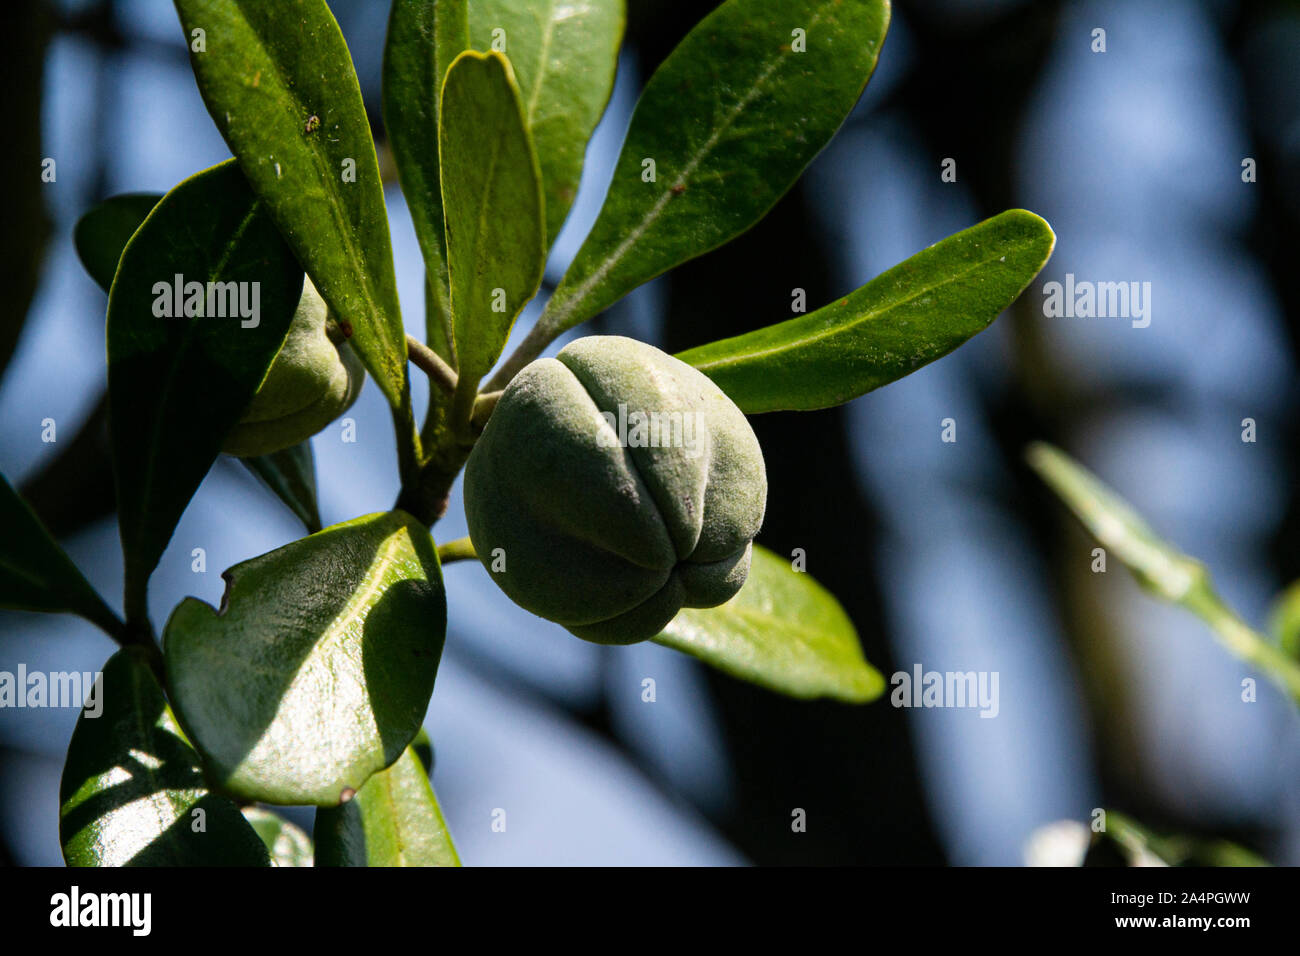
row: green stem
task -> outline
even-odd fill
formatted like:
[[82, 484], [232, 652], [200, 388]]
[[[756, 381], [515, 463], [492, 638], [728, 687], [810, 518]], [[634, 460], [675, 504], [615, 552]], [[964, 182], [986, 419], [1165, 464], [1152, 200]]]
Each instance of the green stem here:
[[1264, 673], [1300, 704], [1300, 665], [1262, 635], [1250, 627], [1207, 585], [1192, 589], [1180, 603], [1207, 623], [1215, 633], [1221, 644], [1236, 656]]
[[410, 360], [430, 378], [430, 383], [449, 395], [455, 392], [457, 381], [457, 374], [437, 353], [408, 333], [407, 338], [408, 353]]
[[457, 561], [477, 559], [477, 556], [470, 538], [464, 537], [438, 545], [437, 550], [440, 563], [445, 564]]

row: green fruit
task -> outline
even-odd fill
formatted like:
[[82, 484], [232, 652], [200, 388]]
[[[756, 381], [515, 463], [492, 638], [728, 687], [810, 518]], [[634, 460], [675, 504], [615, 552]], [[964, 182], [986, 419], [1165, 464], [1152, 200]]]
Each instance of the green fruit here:
[[223, 445], [223, 452], [240, 457], [266, 455], [295, 445], [320, 431], [352, 405], [364, 384], [364, 368], [333, 322], [327, 306], [310, 279], [305, 277], [302, 295], [285, 340], [250, 405]]
[[521, 370], [504, 391], [467, 463], [464, 489], [469, 532], [480, 560], [509, 597], [525, 609], [562, 625], [581, 638], [607, 644], [628, 644], [654, 637], [684, 607], [710, 607], [726, 602], [742, 587], [748, 572], [753, 539], [763, 519], [767, 487], [761, 448], [745, 416], [712, 381], [697, 370], [649, 345], [618, 336], [591, 336], [572, 342], [555, 359], [541, 358]]

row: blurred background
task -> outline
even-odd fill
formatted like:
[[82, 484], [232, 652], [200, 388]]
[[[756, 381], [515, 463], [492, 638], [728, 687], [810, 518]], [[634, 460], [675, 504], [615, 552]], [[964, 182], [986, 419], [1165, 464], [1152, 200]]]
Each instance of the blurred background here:
[[[1241, 679], [1256, 675], [1219, 648], [1199, 620], [1146, 599], [1115, 561], [1105, 575], [1090, 572], [1092, 544], [1024, 467], [1023, 448], [1033, 438], [1058, 442], [1125, 495], [1173, 542], [1208, 562], [1227, 601], [1260, 627], [1278, 590], [1300, 575], [1295, 369], [1300, 341], [1300, 3], [1198, 0], [898, 0], [876, 75], [844, 129], [764, 222], [739, 240], [642, 288], [580, 332], [622, 332], [676, 350], [788, 318], [795, 287], [817, 308], [935, 241], [1009, 207], [1024, 206], [1048, 218], [1059, 236], [1054, 258], [1014, 308], [955, 354], [841, 409], [753, 418], [769, 467], [769, 513], [759, 541], [780, 554], [804, 548], [810, 572], [842, 600], [878, 670], [998, 671], [1001, 701], [996, 720], [972, 711], [792, 701], [735, 681], [657, 645], [609, 648], [584, 643], [511, 605], [476, 564], [448, 567], [450, 631], [427, 723], [436, 747], [435, 787], [466, 864], [1018, 864], [1036, 827], [1111, 806], [1159, 831], [1229, 837], [1279, 863], [1300, 864], [1300, 717], [1265, 680], [1254, 703], [1241, 701]], [[79, 266], [70, 237], [76, 218], [98, 199], [122, 191], [160, 191], [229, 155], [198, 97], [173, 9], [165, 0], [11, 0], [0, 15], [8, 135], [0, 160], [4, 215], [0, 261], [0, 466], [115, 607], [122, 575], [105, 433], [104, 296]], [[155, 624], [186, 594], [219, 601], [222, 569], [300, 537], [298, 522], [235, 461], [222, 459], [193, 500], [152, 582]], [[57, 785], [76, 710], [0, 710], [0, 863], [59, 865]], [[595, 218], [640, 84], [713, 3], [630, 1], [627, 43], [612, 104], [591, 145], [581, 193], [547, 269], [553, 285]], [[354, 408], [358, 442], [344, 445], [334, 425], [313, 439], [325, 523], [389, 507], [397, 487], [390, 420], [373, 382]], [[0, 613], [0, 670], [98, 670], [114, 647], [78, 618]], [[1081, 280], [1151, 282], [1150, 327], [1115, 318], [1044, 318], [1042, 285], [1071, 273]], [[380, 140], [379, 81], [387, 2], [333, 0]], [[407, 330], [423, 330], [420, 254], [400, 191], [386, 192]], [[441, 541], [466, 534], [458, 490], [435, 535]], [[57, 160], [57, 182], [39, 182], [42, 158]], [[206, 549], [207, 573], [191, 572], [192, 548]], [[491, 832], [495, 808], [508, 810], [507, 832]], [[957, 442], [939, 440], [944, 418], [957, 422]], [[1241, 441], [1243, 418], [1256, 420], [1258, 441]], [[656, 680], [656, 702], [641, 700], [643, 678]], [[807, 832], [792, 832], [793, 810], [806, 811]], [[41, 441], [43, 419], [56, 422], [57, 441]], [[955, 159], [956, 182], [941, 180], [943, 160]], [[1253, 159], [1258, 181], [1243, 182], [1243, 160]]]

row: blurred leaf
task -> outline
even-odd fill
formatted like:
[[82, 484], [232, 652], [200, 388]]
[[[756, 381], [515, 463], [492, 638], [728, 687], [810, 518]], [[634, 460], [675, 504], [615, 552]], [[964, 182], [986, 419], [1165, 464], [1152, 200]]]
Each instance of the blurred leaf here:
[[563, 224], [576, 195], [582, 171], [587, 144], [611, 95], [626, 14], [624, 0], [475, 0], [470, 5], [470, 37], [474, 48], [486, 51], [492, 47], [494, 31], [499, 30], [517, 79], [525, 111], [525, 120], [539, 160], [544, 192], [547, 230], [546, 247], [550, 247]]
[[214, 780], [236, 797], [275, 804], [339, 805], [372, 775], [397, 759], [419, 731], [432, 691], [444, 638], [447, 607], [438, 562], [428, 531], [407, 514], [394, 512], [365, 516], [333, 527], [226, 570], [227, 589], [220, 611], [189, 597], [174, 610], [163, 634], [167, 677], [175, 708]]
[[336, 316], [352, 328], [351, 343], [395, 410], [408, 404], [405, 335], [398, 302], [388, 224], [375, 150], [357, 79], [342, 33], [324, 0], [297, 0], [291, 3], [244, 3], [239, 0], [174, 0], [188, 41], [193, 29], [206, 30], [206, 51], [190, 53], [201, 96], [220, 132], [297, 257]]
[[466, 0], [394, 0], [390, 13], [384, 54], [382, 91], [385, 128], [426, 267], [426, 343], [455, 369], [438, 151], [438, 117], [443, 79], [453, 59], [470, 45]]
[[314, 458], [310, 440], [298, 444], [269, 455], [242, 458], [238, 459], [272, 491], [303, 523], [310, 534], [321, 530], [321, 521], [318, 510]]
[[272, 865], [279, 867], [311, 867], [313, 863], [313, 852], [312, 841], [302, 829], [272, 811], [256, 806], [243, 807], [242, 814], [261, 840], [269, 853]]
[[508, 59], [500, 54], [465, 51], [451, 64], [444, 84], [440, 125], [443, 205], [445, 213], [453, 321], [459, 376], [457, 399], [467, 414], [477, 383], [499, 357], [517, 315], [538, 290], [544, 265], [545, 222], [538, 162], [524, 124], [523, 109]]
[[49, 612], [72, 612], [80, 615], [112, 635], [120, 634], [122, 624], [42, 524], [37, 516], [15, 491], [4, 476], [0, 473], [0, 527], [4, 532], [0, 540], [0, 607]]
[[1295, 581], [1276, 600], [1270, 618], [1269, 631], [1283, 652], [1292, 659], [1300, 660], [1300, 581]]
[[1106, 830], [1094, 836], [1094, 845], [1083, 865], [1096, 866], [1104, 861], [1104, 848], [1108, 843], [1118, 850], [1126, 865], [1132, 867], [1195, 866], [1230, 867], [1270, 867], [1270, 863], [1246, 848], [1226, 840], [1200, 838], [1180, 835], [1160, 836], [1123, 814], [1109, 809], [1105, 811]]
[[191, 750], [165, 701], [157, 680], [135, 648], [117, 652], [106, 664], [97, 687], [98, 701], [88, 698], [87, 704], [103, 709], [96, 715], [83, 709], [70, 743], [60, 787], [60, 840], [69, 866], [267, 866], [267, 850], [233, 802], [209, 792], [198, 766], [197, 755]]
[[1098, 542], [1127, 566], [1141, 586], [1159, 599], [1183, 606], [1208, 623], [1223, 646], [1240, 659], [1264, 672], [1300, 704], [1300, 665], [1243, 622], [1215, 593], [1206, 567], [1159, 538], [1137, 514], [1098, 479], [1059, 449], [1044, 443], [1034, 443], [1027, 451], [1027, 460], [1045, 482], [1059, 495]]
[[113, 196], [99, 203], [80, 217], [74, 229], [74, 244], [79, 258], [87, 272], [107, 294], [111, 286], [123, 249], [149, 213], [162, 197], [155, 193], [132, 193]]
[[744, 412], [751, 414], [777, 410], [811, 410], [840, 404], [896, 380], [945, 355], [988, 326], [1025, 289], [1050, 257], [1056, 237], [1046, 222], [1029, 211], [1010, 210], [938, 242], [876, 278], [847, 297], [811, 313], [732, 338], [691, 349], [676, 356], [708, 374]]
[[[793, 183], [851, 112], [873, 71], [890, 17], [886, 0], [727, 0], [693, 29], [653, 74], [637, 103], [603, 208], [541, 319], [548, 333], [558, 333], [592, 317], [640, 284], [739, 235], [760, 220]], [[795, 28], [805, 32], [806, 53], [792, 50]], [[647, 159], [655, 163], [655, 181], [644, 181]]]
[[318, 866], [459, 866], [460, 863], [425, 769], [409, 747], [393, 766], [372, 776], [354, 798], [340, 806], [318, 810], [314, 829]]
[[[125, 248], [109, 299], [107, 329], [111, 433], [121, 535], [126, 559], [126, 608], [129, 620], [143, 617], [147, 582], [188, 503], [218, 455], [224, 439], [251, 400], [283, 342], [302, 290], [302, 271], [232, 160], [180, 182], [161, 200]], [[259, 291], [257, 324], [248, 328], [240, 317], [160, 317], [154, 313], [160, 298], [171, 304], [170, 290], [177, 275], [186, 283], [245, 283]], [[161, 297], [154, 289], [157, 283], [168, 289]]]
[[791, 696], [803, 698], [830, 697], [857, 704], [875, 700], [885, 689], [884, 677], [864, 660], [855, 629], [838, 601], [805, 572], [795, 572], [788, 561], [755, 544], [748, 579], [738, 594], [722, 606], [704, 609], [683, 609], [654, 641], [692, 655], [733, 676]]

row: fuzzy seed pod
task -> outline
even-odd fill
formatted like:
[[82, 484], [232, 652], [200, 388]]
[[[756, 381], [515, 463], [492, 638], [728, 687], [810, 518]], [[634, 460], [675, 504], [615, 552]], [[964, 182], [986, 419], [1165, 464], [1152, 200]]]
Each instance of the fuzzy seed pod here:
[[747, 579], [753, 539], [763, 519], [767, 486], [761, 449], [747, 419], [728, 397], [701, 372], [651, 346], [624, 337], [595, 335], [572, 342], [555, 359], [541, 358], [520, 371], [505, 390], [467, 463], [464, 498], [470, 534], [480, 560], [509, 597], [525, 609], [562, 625], [581, 638], [605, 644], [629, 644], [653, 637], [684, 607], [712, 607], [731, 599]]
[[314, 435], [352, 406], [364, 383], [364, 367], [332, 320], [327, 306], [308, 277], [304, 277], [303, 291], [285, 341], [243, 417], [226, 438], [222, 451], [240, 457], [266, 455], [292, 446]]

